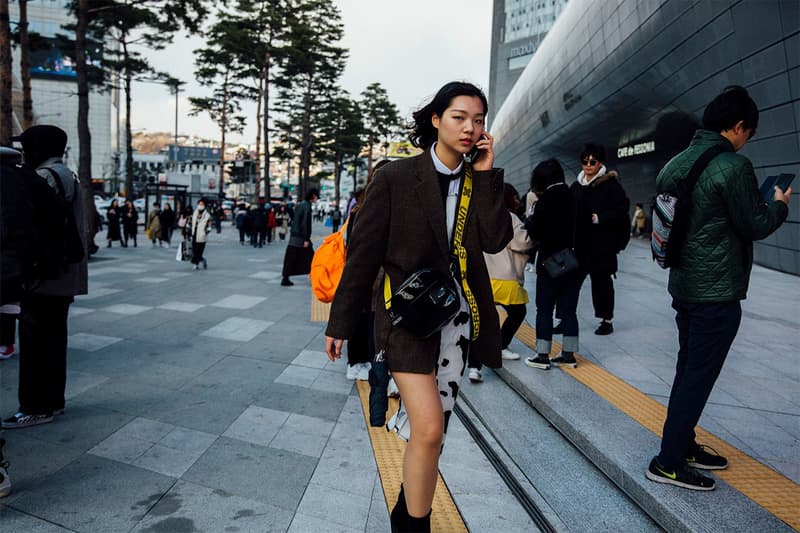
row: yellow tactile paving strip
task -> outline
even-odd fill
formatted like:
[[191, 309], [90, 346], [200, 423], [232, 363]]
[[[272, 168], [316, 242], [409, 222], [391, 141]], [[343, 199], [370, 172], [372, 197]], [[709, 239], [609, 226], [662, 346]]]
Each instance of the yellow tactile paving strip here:
[[[393, 508], [400, 490], [403, 456], [406, 444], [393, 433], [389, 432], [383, 427], [372, 427], [369, 423], [369, 383], [358, 380], [357, 384], [366, 426], [369, 433], [388, 509]], [[431, 524], [432, 532], [452, 533], [469, 532], [441, 476], [439, 474], [432, 507]], [[312, 294], [311, 313], [311, 321], [324, 322], [328, 320], [330, 305], [320, 302]], [[387, 420], [398, 409], [398, 400], [389, 399], [389, 409], [387, 413]]]
[[[388, 510], [392, 509], [399, 493], [401, 481], [402, 463], [406, 443], [384, 427], [372, 427], [369, 423], [369, 409], [368, 405], [369, 391], [369, 383], [358, 380], [357, 384], [366, 425], [368, 429], [385, 496]], [[444, 481], [439, 474], [432, 507], [431, 522], [431, 532], [464, 533], [468, 531]], [[390, 398], [387, 419], [398, 409], [398, 401]]]
[[[713, 473], [796, 530], [800, 530], [800, 485], [768, 467], [704, 429], [697, 427], [696, 432], [700, 442], [710, 446], [729, 459], [730, 465], [728, 469]], [[659, 403], [604, 369], [577, 355], [578, 365], [576, 369], [561, 367], [564, 371], [649, 430], [660, 437], [666, 415], [666, 408]], [[535, 352], [536, 329], [524, 322], [516, 336]], [[560, 343], [553, 341], [553, 353], [559, 353], [561, 349]]]

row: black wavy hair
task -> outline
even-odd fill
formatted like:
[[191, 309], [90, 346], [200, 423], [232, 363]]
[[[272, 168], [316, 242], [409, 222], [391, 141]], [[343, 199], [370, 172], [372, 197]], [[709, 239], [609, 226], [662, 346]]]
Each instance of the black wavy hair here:
[[437, 140], [438, 134], [432, 123], [432, 117], [435, 115], [440, 117], [449, 106], [454, 98], [460, 96], [474, 96], [480, 98], [484, 108], [484, 114], [488, 113], [488, 101], [482, 90], [473, 84], [466, 82], [449, 82], [440, 89], [429, 103], [412, 114], [412, 121], [408, 123], [409, 137], [411, 144], [424, 150], [428, 148]]
[[704, 129], [717, 132], [721, 132], [732, 128], [739, 122], [743, 120], [745, 129], [752, 129], [754, 134], [758, 125], [759, 113], [757, 106], [745, 88], [736, 85], [727, 87], [706, 106], [702, 120]]
[[583, 145], [580, 153], [580, 157], [581, 161], [589, 156], [593, 156], [601, 163], [605, 163], [606, 159], [606, 152], [605, 148], [601, 145], [592, 143], [587, 143]]
[[533, 170], [531, 176], [530, 187], [537, 195], [541, 195], [550, 185], [557, 183], [565, 183], [564, 170], [556, 159], [552, 158], [540, 162]]

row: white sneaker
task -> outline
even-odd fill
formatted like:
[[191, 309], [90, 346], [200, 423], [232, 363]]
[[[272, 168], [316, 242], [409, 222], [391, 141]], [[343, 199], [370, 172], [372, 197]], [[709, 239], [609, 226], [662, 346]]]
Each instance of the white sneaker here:
[[346, 378], [349, 380], [355, 380], [358, 378], [359, 364], [355, 364], [357, 365], [347, 365]]
[[483, 381], [481, 371], [476, 368], [470, 368], [469, 371], [468, 377], [471, 382], [475, 383], [479, 383]]
[[398, 398], [400, 397], [400, 393], [395, 381], [392, 377], [390, 379], [387, 392], [389, 398]]
[[371, 363], [361, 363], [354, 366], [358, 368], [356, 376], [357, 380], [365, 381], [369, 381], [369, 372], [371, 368]]
[[520, 359], [520, 355], [507, 349], [504, 349], [501, 351], [502, 359], [507, 360], [518, 360]]

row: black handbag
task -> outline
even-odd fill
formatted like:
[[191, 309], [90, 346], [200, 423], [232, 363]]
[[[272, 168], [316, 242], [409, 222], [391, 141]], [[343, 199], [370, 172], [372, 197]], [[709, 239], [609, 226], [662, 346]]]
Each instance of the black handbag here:
[[402, 327], [418, 337], [426, 338], [441, 330], [446, 324], [454, 319], [460, 310], [460, 299], [457, 286], [452, 276], [433, 269], [421, 269], [407, 277], [392, 295], [387, 276], [384, 284], [385, 296], [390, 304], [387, 308], [392, 325]]
[[566, 248], [553, 254], [542, 263], [549, 276], [553, 279], [557, 279], [567, 274], [575, 272], [579, 269], [579, 264], [576, 256], [572, 248]]

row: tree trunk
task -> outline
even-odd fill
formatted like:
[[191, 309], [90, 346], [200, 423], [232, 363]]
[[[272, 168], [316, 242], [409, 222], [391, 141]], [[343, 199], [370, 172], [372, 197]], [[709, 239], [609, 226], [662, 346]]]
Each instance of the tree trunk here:
[[343, 164], [343, 155], [337, 153], [335, 157], [334, 164], [334, 168], [335, 202], [336, 208], [339, 209], [340, 207], [340, 189], [341, 175]]
[[[125, 194], [125, 199], [133, 199], [133, 153], [132, 142], [131, 119], [131, 95], [132, 75], [130, 69], [125, 68], [125, 101], [126, 117], [125, 121], [126, 159]], [[124, 64], [128, 65], [129, 59], [127, 44], [127, 35], [123, 35], [120, 40], [123, 49]]]
[[12, 86], [11, 82], [12, 70], [11, 45], [10, 23], [9, 12], [9, 4], [8, 0], [0, 0], [0, 145], [9, 146], [12, 135]]
[[370, 172], [371, 172], [373, 164], [373, 148], [374, 144], [373, 139], [369, 138], [368, 155], [368, 176]]
[[312, 141], [311, 128], [312, 91], [314, 80], [313, 73], [308, 76], [304, 98], [304, 109], [302, 118], [300, 172], [299, 184], [300, 194], [299, 199], [305, 197], [310, 171]]
[[[264, 70], [264, 91], [263, 95], [264, 103], [264, 117], [263, 122], [264, 144], [264, 180], [265, 186], [268, 196], [271, 189], [270, 180], [270, 170], [269, 115], [270, 78], [270, 67], [271, 65], [269, 52], [267, 52], [265, 57]], [[268, 47], [271, 47], [273, 37], [270, 29], [270, 37], [268, 41]]]
[[256, 118], [257, 124], [255, 150], [254, 172], [256, 182], [255, 191], [255, 195], [257, 198], [260, 188], [261, 179], [260, 170], [260, 153], [261, 145], [262, 106], [264, 75], [263, 69], [260, 73], [259, 78], [258, 97]]
[[223, 86], [223, 94], [221, 116], [220, 124], [221, 128], [220, 168], [219, 173], [218, 196], [221, 200], [223, 196], [224, 176], [225, 167], [224, 169], [225, 146], [226, 140], [227, 118], [228, 86], [228, 81], [229, 75], [226, 70]]
[[28, 0], [19, 0], [19, 24], [20, 46], [20, 69], [23, 97], [23, 130], [33, 126], [33, 115], [31, 89], [30, 74], [30, 43], [28, 29], [27, 6]]
[[83, 194], [84, 210], [85, 243], [89, 245], [84, 249], [89, 250], [94, 238], [94, 217], [96, 208], [94, 202], [91, 178], [91, 135], [89, 127], [89, 90], [86, 55], [86, 36], [89, 20], [89, 0], [79, 0], [78, 4], [76, 34], [76, 64], [78, 103], [78, 119], [77, 124], [79, 152], [79, 158], [78, 175]]

